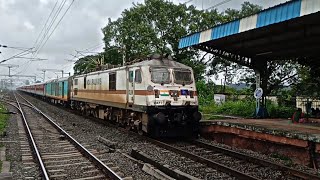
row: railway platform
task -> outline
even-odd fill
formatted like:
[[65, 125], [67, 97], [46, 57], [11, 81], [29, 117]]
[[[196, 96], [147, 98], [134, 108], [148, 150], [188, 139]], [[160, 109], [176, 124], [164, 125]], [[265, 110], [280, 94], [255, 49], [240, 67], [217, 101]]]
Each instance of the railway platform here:
[[249, 149], [271, 155], [285, 158], [294, 163], [297, 163], [317, 168], [320, 161], [320, 124], [319, 120], [313, 119], [309, 119], [310, 123], [298, 124], [294, 124], [288, 119], [219, 119], [217, 120], [207, 120], [201, 121], [201, 135], [209, 139], [238, 148]]

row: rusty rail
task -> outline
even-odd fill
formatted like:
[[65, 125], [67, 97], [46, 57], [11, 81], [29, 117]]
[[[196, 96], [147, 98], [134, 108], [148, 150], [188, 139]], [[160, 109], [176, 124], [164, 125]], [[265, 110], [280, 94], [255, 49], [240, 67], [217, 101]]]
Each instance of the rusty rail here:
[[96, 157], [88, 150], [64, 130], [49, 117], [36, 107], [30, 102], [22, 96], [23, 95], [18, 94], [21, 98], [25, 100], [31, 107], [39, 113], [46, 119], [47, 119], [49, 123], [50, 123], [57, 129], [74, 144], [83, 154], [85, 156], [91, 160], [93, 162], [110, 178], [114, 180], [121, 180], [122, 178], [118, 175], [110, 168], [107, 166], [100, 160]]
[[17, 98], [15, 94], [14, 95], [17, 104], [17, 108], [20, 112], [23, 119], [23, 121], [27, 134], [28, 137], [30, 141], [31, 148], [33, 149], [34, 155], [38, 162], [40, 166], [40, 169], [42, 173], [44, 179], [49, 180], [49, 178], [47, 170], [45, 167], [42, 159], [37, 146], [35, 142], [34, 138], [32, 134], [29, 126], [23, 111]]
[[302, 171], [296, 170], [292, 168], [279, 164], [266, 160], [256, 157], [242, 153], [228, 149], [210, 144], [195, 140], [196, 141], [191, 141], [191, 143], [207, 149], [214, 150], [212, 151], [218, 152], [240, 159], [248, 161], [253, 163], [262, 165], [268, 167], [272, 167], [279, 170], [287, 172], [291, 175], [297, 177], [304, 179], [315, 179], [320, 180], [320, 177], [312, 174], [307, 173]]
[[237, 179], [250, 180], [257, 180], [259, 179], [252, 176], [241, 172], [237, 170], [231, 168], [224, 165], [210, 160], [202, 157], [183, 150], [172, 146], [166, 143], [153, 139], [148, 138], [148, 140], [154, 144], [164, 148], [168, 150], [172, 151], [181, 155], [189, 158], [195, 161], [200, 163], [205, 164], [210, 167], [218, 170], [230, 175], [239, 178]]

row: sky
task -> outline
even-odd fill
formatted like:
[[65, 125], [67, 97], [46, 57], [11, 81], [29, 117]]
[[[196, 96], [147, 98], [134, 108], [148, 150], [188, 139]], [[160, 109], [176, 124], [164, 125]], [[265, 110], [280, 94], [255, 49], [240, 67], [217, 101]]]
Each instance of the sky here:
[[[132, 7], [132, 3], [143, 3], [143, 0], [47, 0], [0, 0], [0, 45], [6, 45], [10, 47], [30, 48], [39, 46], [44, 33], [40, 34], [41, 31], [46, 33], [46, 30], [42, 31], [46, 21], [57, 1], [56, 10], [60, 3], [66, 1], [66, 2], [51, 29], [52, 31], [65, 11], [66, 13], [64, 17], [53, 32], [51, 36], [34, 57], [31, 53], [25, 57], [32, 57], [46, 59], [41, 61], [33, 61], [26, 59], [11, 59], [2, 64], [10, 64], [20, 66], [11, 68], [11, 75], [28, 75], [37, 76], [37, 80], [43, 80], [43, 72], [39, 69], [51, 69], [64, 70], [64, 72], [73, 72], [72, 68], [74, 62], [70, 61], [75, 59], [72, 55], [77, 55], [76, 51], [89, 49], [94, 52], [101, 52], [103, 49], [103, 35], [101, 30], [107, 23], [109, 17], [114, 20], [120, 17], [122, 10]], [[215, 5], [226, 0], [194, 0], [186, 4], [196, 6], [200, 9], [205, 9]], [[261, 5], [264, 9], [285, 2], [285, 0], [250, 0], [251, 3]], [[239, 9], [245, 0], [231, 0], [217, 8], [220, 12], [228, 8]], [[21, 50], [0, 47], [0, 61], [8, 58], [16, 54], [21, 52]], [[61, 77], [61, 72], [52, 72], [46, 71], [46, 80], [54, 78]], [[8, 75], [8, 67], [0, 66], [0, 75]], [[189, 0], [168, 0], [175, 3], [184, 3]], [[67, 8], [71, 4], [70, 9], [66, 12]], [[7, 77], [0, 76], [2, 79]], [[47, 34], [51, 34], [50, 30]]]

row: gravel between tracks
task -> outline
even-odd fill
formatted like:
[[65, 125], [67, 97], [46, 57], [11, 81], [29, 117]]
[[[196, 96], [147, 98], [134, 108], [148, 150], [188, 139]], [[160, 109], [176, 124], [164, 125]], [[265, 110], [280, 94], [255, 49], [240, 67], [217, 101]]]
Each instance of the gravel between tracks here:
[[[50, 104], [39, 100], [24, 94], [21, 94], [41, 110], [48, 115], [54, 119], [57, 123], [80, 143], [83, 144], [87, 144], [86, 148], [94, 149], [98, 151], [108, 151], [102, 156], [98, 156], [99, 159], [108, 159], [108, 162], [112, 163], [120, 168], [119, 170], [126, 176], [131, 176], [135, 179], [139, 180], [148, 179], [156, 179], [142, 171], [138, 165], [134, 162], [125, 157], [122, 153], [130, 153], [132, 147], [142, 147], [144, 142], [141, 142], [141, 138], [137, 135], [132, 136], [132, 133], [125, 133], [121, 131], [116, 128], [104, 125], [100, 123], [96, 122], [89, 118], [74, 114]], [[118, 142], [118, 151], [114, 151], [98, 141], [98, 136], [100, 136], [113, 141]]]
[[[141, 170], [138, 165], [121, 154], [121, 153], [125, 153], [129, 154], [132, 148], [136, 147], [139, 149], [143, 149], [145, 145], [149, 143], [145, 140], [137, 135], [130, 133], [125, 133], [117, 128], [99, 123], [94, 121], [89, 118], [74, 114], [50, 104], [39, 100], [34, 98], [30, 96], [24, 95], [28, 99], [43, 111], [53, 118], [69, 133], [73, 136], [81, 143], [85, 143], [90, 145], [94, 149], [104, 151], [102, 150], [110, 151], [110, 153], [107, 153], [103, 158], [107, 159], [108, 158], [111, 162], [120, 167], [121, 171], [127, 176], [131, 176], [135, 179], [154, 179], [153, 177], [148, 175]], [[262, 154], [256, 152], [245, 150], [240, 149], [232, 148], [234, 150], [245, 153], [275, 162], [284, 164], [287, 163], [276, 158], [272, 158]], [[117, 148], [120, 151], [113, 151], [101, 143], [97, 139], [98, 135], [118, 143]], [[306, 171], [315, 173], [315, 171], [304, 166], [297, 165], [293, 165], [293, 168], [300, 169]], [[222, 144], [219, 145], [230, 149], [230, 147]], [[214, 142], [203, 139], [200, 139], [207, 142], [214, 143]], [[145, 148], [144, 152], [148, 150]]]
[[202, 138], [198, 139], [203, 142], [215, 145], [217, 145], [224, 148], [229, 149], [242, 153], [250, 155], [256, 157], [276, 163], [294, 168], [295, 169], [303, 171], [308, 173], [320, 175], [320, 170], [316, 170], [308, 167], [297, 164], [292, 164], [291, 161], [286, 160], [277, 158], [272, 158], [267, 155], [263, 154], [250, 150], [244, 149], [240, 149], [235, 147], [231, 147], [227, 145], [223, 144], [215, 143], [217, 142], [212, 141]]
[[139, 149], [141, 151], [148, 155], [153, 159], [164, 164], [170, 165], [170, 167], [172, 167], [176, 168], [197, 178], [204, 179], [230, 180], [237, 179], [225, 173], [221, 172], [202, 164], [186, 158], [185, 157], [162, 148], [155, 145], [150, 144], [146, 144], [144, 147]]
[[13, 172], [13, 179], [24, 179], [24, 177], [39, 177], [39, 173], [38, 166], [34, 165], [35, 166], [28, 166], [34, 168], [26, 169], [24, 168], [25, 166], [22, 161], [21, 156], [22, 158], [22, 154], [19, 141], [20, 141], [18, 125], [17, 121], [22, 121], [18, 110], [15, 108], [9, 105], [7, 105], [8, 110], [12, 112], [17, 112], [17, 114], [10, 115], [10, 117], [8, 120], [6, 130], [6, 136], [0, 139], [5, 142], [6, 152], [6, 159], [11, 162], [10, 171]]

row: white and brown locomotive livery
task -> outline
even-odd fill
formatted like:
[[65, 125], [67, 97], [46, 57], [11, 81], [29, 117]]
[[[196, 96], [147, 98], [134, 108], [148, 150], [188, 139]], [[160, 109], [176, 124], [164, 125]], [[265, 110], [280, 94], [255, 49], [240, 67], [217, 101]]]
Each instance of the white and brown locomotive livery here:
[[[192, 68], [172, 60], [156, 58], [149, 59], [121, 67], [79, 75], [72, 76], [68, 78], [58, 79], [41, 84], [24, 86], [17, 89], [40, 96], [52, 102], [67, 105], [74, 109], [79, 110], [85, 114], [94, 116], [103, 119], [115, 122], [123, 126], [134, 129], [141, 133], [145, 133], [157, 137], [194, 136], [198, 133], [199, 123], [201, 116], [198, 110], [198, 101], [196, 88]], [[38, 87], [44, 91], [40, 94]]]

